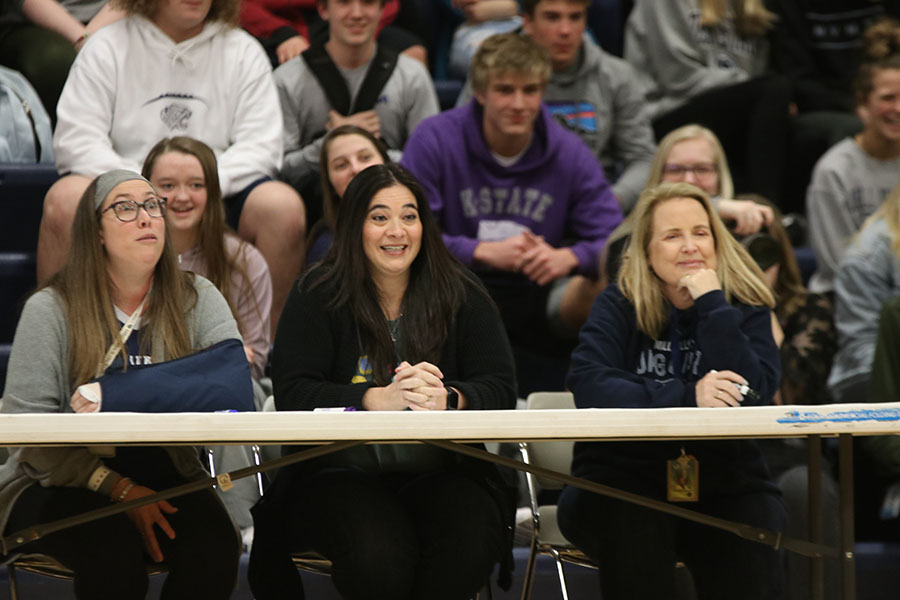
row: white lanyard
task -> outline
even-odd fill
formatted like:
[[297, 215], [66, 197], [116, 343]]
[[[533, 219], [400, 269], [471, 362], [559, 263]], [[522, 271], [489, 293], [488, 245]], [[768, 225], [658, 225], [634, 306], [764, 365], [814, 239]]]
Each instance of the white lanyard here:
[[136, 322], [142, 312], [150, 294], [150, 290], [148, 290], [140, 304], [122, 327], [119, 333], [118, 339], [113, 341], [108, 350], [96, 377], [100, 377], [112, 363], [120, 349], [124, 346], [133, 330]]

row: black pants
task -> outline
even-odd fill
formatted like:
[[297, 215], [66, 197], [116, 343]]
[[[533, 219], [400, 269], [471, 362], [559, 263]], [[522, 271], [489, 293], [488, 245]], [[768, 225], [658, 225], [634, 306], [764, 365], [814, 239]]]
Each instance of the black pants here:
[[[459, 600], [471, 597], [487, 583], [494, 566], [504, 550], [504, 526], [496, 502], [481, 485], [464, 476], [443, 471], [420, 475], [375, 475], [353, 469], [328, 468], [296, 478], [290, 484], [288, 500], [283, 514], [262, 519], [254, 508], [255, 535], [250, 564], [250, 586], [257, 600], [304, 598], [297, 569], [285, 557], [270, 554], [265, 540], [280, 527], [290, 546], [289, 551], [317, 551], [332, 562], [332, 581], [343, 598], [373, 600]], [[294, 477], [293, 472], [281, 472], [278, 477]]]
[[[236, 531], [224, 507], [211, 489], [170, 499], [179, 512], [165, 515], [177, 536], [172, 540], [159, 530], [157, 538], [169, 571], [161, 595], [163, 600], [197, 599], [224, 600], [229, 598], [236, 583], [240, 549]], [[21, 551], [47, 554], [74, 572], [75, 595], [79, 600], [98, 599], [136, 600], [145, 598], [148, 586], [147, 565], [151, 559], [146, 555], [140, 534], [125, 514], [119, 514], [50, 534], [23, 547]], [[6, 530], [8, 534], [35, 524], [49, 522], [107, 506], [110, 500], [85, 488], [53, 487], [46, 488], [34, 483], [15, 502]]]
[[[745, 540], [725, 531], [692, 522], [633, 504], [566, 486], [560, 496], [558, 515], [562, 533], [600, 565], [600, 581], [603, 600], [656, 600], [674, 597], [676, 561], [683, 561], [691, 571], [699, 600], [718, 599], [774, 600], [781, 597], [783, 582], [782, 554], [768, 546]], [[737, 495], [709, 495], [700, 502], [683, 504], [684, 508], [776, 531], [785, 531], [786, 513], [780, 498], [776, 493], [761, 492]]]
[[790, 89], [786, 80], [776, 76], [765, 76], [737, 84], [713, 89], [698, 95], [683, 105], [655, 119], [653, 125], [656, 138], [660, 139], [672, 130], [687, 124], [698, 123], [712, 130], [718, 137], [725, 151], [734, 181], [736, 193], [758, 193], [780, 206], [789, 138], [789, 115]]

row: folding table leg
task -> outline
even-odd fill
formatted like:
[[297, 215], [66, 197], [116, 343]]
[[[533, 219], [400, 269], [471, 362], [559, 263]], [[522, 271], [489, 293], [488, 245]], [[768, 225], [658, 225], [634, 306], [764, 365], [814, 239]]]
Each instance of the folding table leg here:
[[855, 569], [855, 545], [854, 502], [853, 495], [854, 491], [853, 464], [853, 439], [851, 434], [840, 434], [839, 439], [840, 510], [841, 544], [841, 551], [840, 556], [842, 580], [842, 600], [855, 600], [856, 596]]

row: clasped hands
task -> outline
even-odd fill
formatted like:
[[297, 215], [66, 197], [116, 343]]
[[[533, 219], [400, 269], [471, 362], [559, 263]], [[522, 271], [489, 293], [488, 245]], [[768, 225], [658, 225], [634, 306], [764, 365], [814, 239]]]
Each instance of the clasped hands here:
[[570, 248], [556, 248], [547, 243], [543, 237], [526, 230], [518, 234], [501, 241], [483, 241], [476, 247], [474, 257], [478, 261], [500, 270], [520, 272], [539, 285], [545, 285], [572, 272], [579, 262], [577, 258]]
[[328, 119], [325, 125], [325, 129], [329, 131], [341, 125], [354, 125], [366, 130], [376, 138], [380, 138], [380, 121], [378, 116], [374, 109], [359, 112], [346, 116], [344, 116], [332, 109], [328, 113]]
[[394, 378], [388, 386], [369, 389], [364, 396], [363, 405], [366, 410], [404, 410], [408, 408], [412, 410], [446, 410], [447, 391], [442, 382], [443, 374], [437, 366], [424, 361], [412, 365], [404, 360], [395, 369]]

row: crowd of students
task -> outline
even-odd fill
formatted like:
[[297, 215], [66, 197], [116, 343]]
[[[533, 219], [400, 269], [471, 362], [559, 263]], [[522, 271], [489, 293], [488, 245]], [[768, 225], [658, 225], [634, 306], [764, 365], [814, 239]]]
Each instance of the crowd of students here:
[[[625, 27], [624, 59], [603, 50], [586, 31], [588, 0], [496, 0], [453, 0], [466, 17], [454, 51], [468, 78], [456, 108], [441, 112], [409, 0], [114, 0], [103, 2], [23, 0], [0, 18], [0, 60], [30, 76], [55, 121], [54, 148], [60, 178], [46, 194], [38, 243], [38, 290], [26, 303], [13, 345], [2, 403], [3, 412], [87, 412], [115, 409], [133, 377], [150, 364], [164, 382], [171, 359], [205, 353], [232, 385], [224, 408], [262, 408], [270, 375], [276, 410], [506, 410], [534, 388], [534, 366], [561, 360], [566, 368], [543, 381], [573, 391], [578, 407], [693, 407], [726, 410], [745, 405], [891, 399], [900, 385], [890, 367], [900, 274], [900, 22], [900, 2], [829, 4], [752, 0], [636, 0]], [[289, 554], [314, 550], [332, 561], [333, 582], [344, 598], [468, 598], [484, 585], [499, 562], [502, 585], [509, 582], [516, 485], [498, 468], [423, 447], [373, 446], [343, 452], [279, 472], [262, 499], [227, 505], [207, 491], [156, 503], [31, 544], [74, 570], [78, 598], [144, 598], [146, 557], [170, 566], [164, 597], [228, 598], [236, 576], [240, 539], [233, 528], [255, 526], [249, 581], [257, 598], [303, 597], [303, 587]], [[599, 564], [604, 599], [672, 596], [676, 559], [687, 563], [702, 598], [802, 598], [796, 567], [768, 547], [569, 487], [558, 504], [562, 531]], [[791, 474], [805, 469], [788, 447], [740, 442], [577, 444], [573, 471], [584, 478], [776, 531], [794, 532], [805, 516]], [[16, 449], [0, 471], [0, 525], [7, 532], [205, 476], [196, 455], [181, 449], [118, 449], [110, 457], [89, 449]], [[819, 267], [806, 291], [781, 214], [803, 209], [796, 180], [810, 181], [804, 203]], [[900, 470], [895, 443], [867, 440], [864, 454], [876, 465], [863, 506], [872, 513]], [[142, 387], [129, 410], [161, 410], [159, 396], [203, 397], [187, 375], [182, 389]], [[216, 571], [197, 568], [214, 551]], [[195, 397], [182, 410], [209, 408]]]

